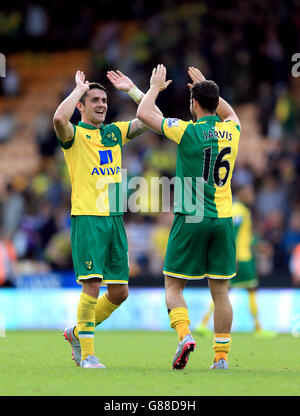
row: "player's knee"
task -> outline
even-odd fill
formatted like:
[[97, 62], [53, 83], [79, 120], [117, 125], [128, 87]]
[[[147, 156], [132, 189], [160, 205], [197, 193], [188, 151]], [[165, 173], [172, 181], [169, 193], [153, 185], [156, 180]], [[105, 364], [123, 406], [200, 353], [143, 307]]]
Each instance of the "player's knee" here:
[[113, 288], [108, 288], [108, 290], [109, 300], [113, 303], [117, 305], [119, 305], [125, 301], [128, 297], [129, 294], [128, 287], [127, 285], [121, 285], [112, 289]]
[[91, 279], [83, 282], [82, 283], [82, 288], [85, 293], [93, 297], [98, 298], [100, 288], [101, 280], [97, 279]]
[[124, 302], [125, 302], [128, 297], [128, 289], [123, 291], [119, 294], [118, 299], [118, 303], [120, 303], [120, 304]]
[[209, 279], [209, 286], [212, 297], [214, 301], [214, 302], [225, 297], [228, 297], [229, 291], [228, 281], [226, 280]]

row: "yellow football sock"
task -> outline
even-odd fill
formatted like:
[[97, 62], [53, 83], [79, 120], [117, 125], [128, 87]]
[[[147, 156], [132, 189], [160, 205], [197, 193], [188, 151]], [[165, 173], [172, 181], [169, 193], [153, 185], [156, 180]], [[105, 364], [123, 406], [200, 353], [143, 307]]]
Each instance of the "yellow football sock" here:
[[95, 325], [97, 326], [110, 316], [114, 310], [116, 310], [120, 305], [113, 304], [108, 298], [106, 293], [105, 292], [98, 300], [95, 311]]
[[229, 353], [231, 345], [231, 336], [229, 332], [229, 334], [223, 333], [215, 333], [213, 344], [213, 348], [215, 352], [214, 359], [215, 362], [219, 361], [220, 359], [224, 359], [228, 362], [227, 354]]
[[94, 355], [94, 341], [95, 319], [95, 310], [97, 302], [97, 298], [95, 298], [87, 294], [82, 292], [80, 296], [77, 312], [77, 324], [78, 330], [74, 333], [78, 332], [78, 337], [80, 342], [81, 350], [81, 359], [83, 360], [89, 355]]
[[260, 331], [261, 330], [261, 326], [259, 321], [258, 318], [258, 309], [256, 297], [256, 292], [254, 291], [249, 291], [249, 302], [250, 312], [254, 320], [255, 325], [255, 329], [256, 331]]
[[189, 326], [190, 322], [187, 308], [183, 307], [178, 307], [173, 309], [169, 312], [170, 324], [171, 328], [175, 329], [178, 335], [179, 341], [181, 341], [186, 335], [190, 333]]
[[[116, 310], [120, 305], [113, 304], [107, 297], [107, 294], [103, 294], [98, 300], [96, 305], [95, 312], [95, 326], [97, 326], [110, 316], [114, 310]], [[79, 339], [78, 330], [78, 325], [76, 325], [73, 331], [75, 336]]]
[[215, 303], [211, 302], [209, 309], [205, 315], [204, 316], [201, 323], [203, 326], [207, 326], [209, 320], [213, 312], [214, 308], [214, 304]]

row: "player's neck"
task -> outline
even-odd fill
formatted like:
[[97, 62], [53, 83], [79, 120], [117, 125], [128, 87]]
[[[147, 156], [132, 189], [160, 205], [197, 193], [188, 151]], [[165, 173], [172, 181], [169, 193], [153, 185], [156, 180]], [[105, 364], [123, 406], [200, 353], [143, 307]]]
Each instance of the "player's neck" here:
[[100, 126], [104, 123], [100, 122], [96, 122], [96, 123], [91, 120], [88, 119], [84, 117], [82, 117], [81, 120], [81, 122], [92, 126], [96, 128], [100, 128]]
[[214, 116], [217, 114], [215, 113], [211, 113], [203, 111], [199, 109], [200, 110], [196, 111], [196, 120], [200, 120], [198, 119], [209, 116]]

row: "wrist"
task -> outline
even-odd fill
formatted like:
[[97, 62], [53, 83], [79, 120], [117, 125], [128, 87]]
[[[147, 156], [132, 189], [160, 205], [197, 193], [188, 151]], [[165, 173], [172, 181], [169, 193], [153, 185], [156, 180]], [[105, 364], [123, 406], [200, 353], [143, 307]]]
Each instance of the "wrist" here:
[[78, 94], [84, 95], [87, 90], [88, 92], [89, 87], [88, 89], [85, 85], [77, 85], [74, 90], [74, 91], [80, 93]]
[[142, 99], [144, 95], [145, 94], [134, 85], [127, 93], [136, 103], [139, 103]]
[[160, 92], [160, 88], [158, 86], [154, 85], [150, 85], [150, 89], [158, 94]]

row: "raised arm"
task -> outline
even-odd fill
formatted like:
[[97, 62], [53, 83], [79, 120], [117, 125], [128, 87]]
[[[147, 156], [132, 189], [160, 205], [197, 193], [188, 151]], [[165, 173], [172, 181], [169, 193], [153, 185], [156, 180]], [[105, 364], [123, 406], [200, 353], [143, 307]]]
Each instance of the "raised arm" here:
[[[229, 103], [227, 103], [224, 99], [220, 97], [218, 106], [216, 110], [217, 113], [223, 121], [226, 121], [231, 120], [238, 124], [240, 127], [240, 122], [238, 117], [234, 110]], [[193, 67], [189, 67], [188, 72], [189, 75], [194, 83], [200, 82], [205, 80], [206, 79], [202, 73], [198, 68]], [[189, 88], [191, 88], [193, 84], [189, 83], [188, 84]]]
[[161, 134], [162, 132], [161, 127], [163, 119], [163, 115], [156, 112], [155, 107], [155, 103], [159, 93], [160, 92], [168, 87], [168, 86], [172, 81], [170, 80], [166, 81], [166, 68], [161, 64], [152, 70], [152, 75], [150, 81], [150, 88], [146, 94], [143, 98], [137, 110], [137, 118], [152, 129]]
[[[140, 104], [145, 94], [136, 86], [130, 78], [124, 75], [121, 71], [117, 70], [118, 71], [109, 71], [107, 72], [107, 76], [110, 81], [116, 89], [126, 92], [137, 104]], [[155, 110], [158, 114], [162, 115], [162, 113], [159, 108], [155, 105]]]
[[[116, 89], [126, 92], [138, 105], [142, 100], [145, 95], [133, 82], [130, 78], [123, 74], [121, 71], [117, 70], [117, 71], [107, 71], [107, 77]], [[132, 120], [130, 125], [130, 129], [128, 133], [128, 138], [133, 138], [138, 136], [149, 130], [149, 126], [145, 125], [142, 121], [137, 118]], [[162, 116], [162, 113], [159, 108], [155, 105], [155, 112]]]
[[73, 137], [74, 131], [73, 127], [70, 121], [75, 109], [76, 105], [80, 99], [85, 93], [89, 89], [89, 85], [88, 81], [85, 81], [85, 74], [81, 71], [77, 71], [75, 77], [76, 87], [72, 92], [58, 107], [54, 115], [53, 119], [54, 129], [57, 135], [62, 142], [67, 142]]

